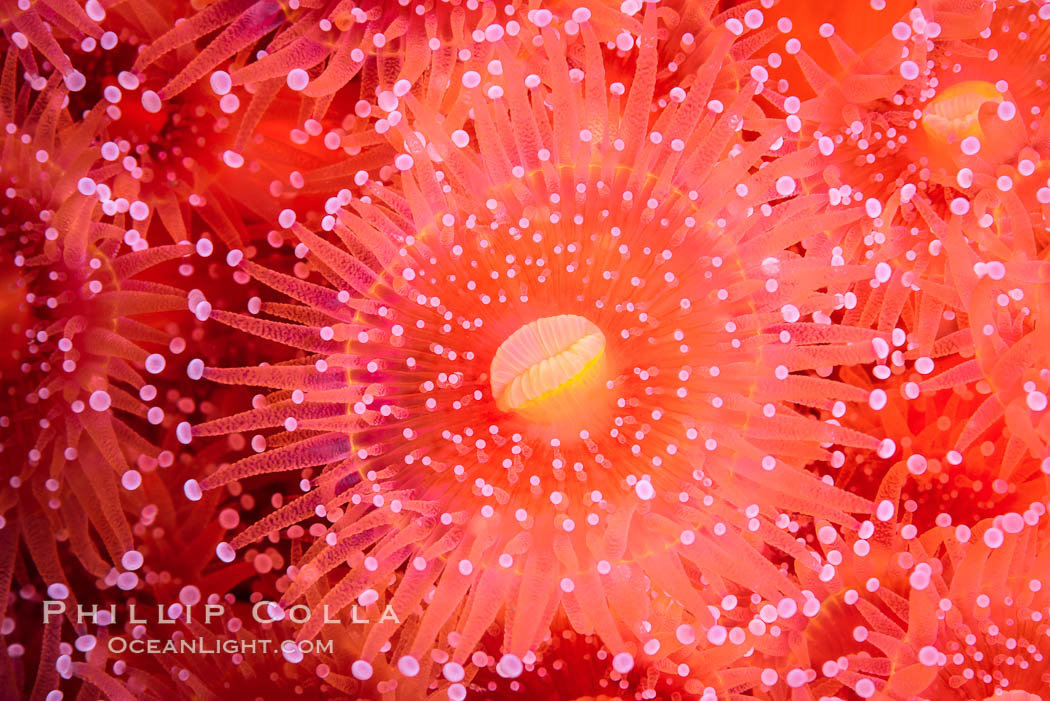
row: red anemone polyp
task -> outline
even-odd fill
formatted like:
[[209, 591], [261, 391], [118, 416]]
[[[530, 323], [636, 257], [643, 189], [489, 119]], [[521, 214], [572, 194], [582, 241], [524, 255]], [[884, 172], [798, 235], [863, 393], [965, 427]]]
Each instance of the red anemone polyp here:
[[[814, 615], [778, 621], [772, 636], [757, 636], [755, 650], [764, 657], [751, 669], [762, 685], [755, 689], [755, 697], [776, 699], [788, 689], [807, 690], [815, 695], [853, 693], [859, 698], [954, 698], [982, 701], [1008, 690], [1023, 700], [1030, 691], [1044, 688], [1050, 676], [1040, 642], [1047, 637], [1046, 564], [1050, 555], [1045, 545], [1046, 503], [1035, 499], [1021, 509], [969, 524], [940, 522], [930, 527], [912, 523], [912, 509], [900, 500], [907, 481], [900, 470], [889, 471], [877, 489], [875, 516], [850, 535], [827, 523], [815, 521], [810, 539], [816, 541], [820, 554], [817, 569], [795, 567], [801, 582], [815, 597]], [[766, 621], [777, 618], [772, 610]]]
[[[695, 82], [681, 99], [652, 114], [655, 14], [648, 12], [631, 89], [607, 85], [600, 47], [585, 21], [575, 37], [537, 26], [547, 79], [523, 74], [515, 61], [457, 67], [453, 79], [467, 105], [463, 129], [445, 124], [410, 92], [398, 98], [403, 120], [385, 136], [396, 151], [392, 184], [364, 183], [356, 196], [342, 196], [322, 233], [303, 227], [290, 210], [279, 223], [298, 238], [311, 274], [296, 278], [259, 266], [235, 251], [228, 261], [293, 303], [253, 300], [248, 315], [214, 309], [199, 293], [190, 300], [198, 314], [302, 352], [285, 363], [266, 367], [214, 368], [191, 362], [191, 377], [272, 388], [250, 411], [178, 430], [184, 442], [232, 432], [250, 432], [257, 452], [184, 487], [188, 497], [263, 473], [326, 468], [300, 483], [305, 493], [218, 547], [221, 560], [264, 535], [314, 539], [289, 575], [283, 606], [309, 596], [337, 611], [362, 596], [392, 604], [412, 625], [372, 624], [359, 655], [370, 662], [393, 644], [415, 673], [397, 687], [410, 699], [434, 679], [433, 649], [464, 666], [497, 616], [504, 620], [504, 670], [520, 670], [522, 657], [539, 643], [559, 610], [578, 632], [597, 634], [625, 670], [649, 639], [650, 590], [659, 587], [683, 603], [682, 621], [702, 635], [717, 625], [693, 581], [707, 574], [772, 600], [807, 598], [762, 552], [803, 548], [787, 531], [790, 512], [825, 518], [848, 529], [872, 503], [832, 488], [801, 468], [836, 443], [874, 450], [879, 440], [812, 417], [811, 408], [841, 417], [848, 403], [875, 401], [864, 391], [827, 378], [836, 366], [872, 362], [874, 331], [829, 323], [851, 282], [872, 277], [870, 268], [802, 257], [795, 246], [812, 231], [855, 227], [864, 210], [827, 206], [827, 197], [800, 194], [823, 164], [817, 147], [799, 148], [788, 124], [750, 118], [758, 82], [749, 81], [729, 104], [708, 102], [712, 81]], [[713, 77], [728, 60], [734, 32], [719, 26], [705, 68]], [[583, 43], [585, 70], [565, 65], [566, 41]], [[321, 623], [310, 621], [300, 635], [310, 637]]]
[[930, 8], [913, 8], [897, 16], [892, 28], [869, 52], [854, 55], [833, 24], [826, 24], [819, 41], [831, 44], [843, 63], [846, 75], [829, 75], [802, 49], [795, 48], [808, 81], [820, 95], [802, 105], [803, 133], [812, 133], [837, 163], [828, 173], [836, 197], [858, 196], [876, 206], [886, 224], [898, 224], [928, 242], [943, 237], [944, 219], [972, 211], [980, 226], [967, 225], [967, 236], [980, 246], [994, 247], [996, 238], [1026, 252], [1045, 248], [1043, 203], [1050, 201], [1050, 189], [1046, 188], [1045, 87], [1050, 76], [1045, 50], [1045, 25], [1050, 12], [1021, 2], [984, 6], [980, 12], [963, 12], [964, 3], [944, 2]]
[[[388, 3], [375, 0], [352, 4], [333, 0], [318, 3], [278, 2], [271, 0], [241, 0], [198, 9], [147, 44], [137, 58], [133, 69], [139, 73], [157, 73], [168, 80], [141, 96], [148, 111], [159, 112], [166, 103], [206, 77], [235, 114], [241, 89], [251, 93], [251, 109], [239, 111], [243, 118], [234, 143], [223, 157], [240, 164], [243, 151], [263, 115], [278, 111], [277, 95], [289, 91], [298, 104], [300, 127], [323, 120], [332, 107], [339, 106], [352, 110], [369, 109], [380, 94], [431, 82], [444, 95], [443, 78], [459, 54], [483, 53], [503, 39], [527, 41], [537, 33], [530, 19], [539, 16], [546, 25], [556, 18], [550, 9], [528, 9], [515, 2], [504, 4], [498, 13], [495, 4], [470, 0], [460, 3], [420, 1]], [[637, 25], [619, 12], [598, 3], [605, 26]], [[560, 21], [590, 10], [555, 8]], [[356, 91], [363, 102], [346, 104], [346, 97]], [[186, 47], [198, 47], [191, 60], [185, 61]]]
[[[867, 51], [850, 52], [851, 36], [840, 37], [833, 21], [821, 28], [821, 37], [840, 57], [845, 75], [823, 70], [802, 48], [797, 59], [819, 96], [801, 105], [802, 133], [811, 134], [835, 166], [826, 170], [831, 199], [863, 202], [875, 225], [861, 238], [822, 242], [847, 260], [864, 259], [875, 265], [879, 287], [861, 283], [852, 288], [858, 303], [842, 317], [846, 323], [872, 327], [892, 336], [893, 343], [883, 345], [873, 375], [880, 381], [909, 371], [910, 380], [886, 388], [909, 402], [921, 396], [926, 406], [935, 405], [931, 395], [945, 390], [978, 393], [971, 410], [937, 419], [960, 428], [948, 444], [926, 455], [901, 453], [893, 459], [940, 460], [938, 479], [996, 485], [999, 493], [978, 499], [986, 509], [1025, 482], [1044, 480], [1038, 465], [1046, 456], [1045, 370], [1039, 309], [1044, 306], [1047, 270], [1040, 262], [1046, 245], [1045, 203], [1050, 201], [1045, 172], [1045, 82], [1050, 75], [1045, 58], [1045, 27], [1050, 11], [1024, 3], [984, 5], [979, 12], [963, 12], [966, 3], [944, 2], [900, 11], [888, 33]], [[960, 502], [953, 509], [925, 514], [928, 518], [978, 516]], [[899, 443], [914, 436], [892, 430]], [[939, 496], [937, 483], [926, 496]], [[970, 480], [982, 472], [988, 479]]]
[[39, 92], [12, 72], [5, 72], [0, 90], [19, 97], [0, 108], [5, 131], [0, 176], [6, 199], [0, 209], [0, 243], [13, 272], [7, 279], [13, 290], [4, 312], [10, 336], [0, 371], [4, 386], [0, 443], [8, 468], [0, 492], [0, 521], [16, 535], [12, 541], [24, 546], [45, 587], [57, 586], [75, 602], [78, 592], [71, 588], [67, 575], [78, 571], [73, 562], [112, 587], [120, 573], [137, 582], [142, 556], [135, 550], [131, 522], [146, 506], [160, 479], [154, 471], [172, 464], [174, 455], [154, 442], [163, 437], [163, 425], [175, 426], [173, 401], [159, 388], [174, 357], [185, 349], [185, 340], [171, 331], [169, 312], [185, 308], [185, 298], [172, 287], [148, 279], [153, 270], [189, 253], [188, 245], [151, 246], [136, 228], [151, 214], [149, 204], [125, 194], [103, 165], [99, 145], [104, 108], [98, 106], [77, 123], [67, 114], [67, 93], [56, 80]]

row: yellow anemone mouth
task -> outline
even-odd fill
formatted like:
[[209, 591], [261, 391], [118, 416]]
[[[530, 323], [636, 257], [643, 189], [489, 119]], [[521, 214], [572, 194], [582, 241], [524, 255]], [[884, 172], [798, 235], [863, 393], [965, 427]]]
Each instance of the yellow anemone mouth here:
[[922, 119], [923, 128], [930, 137], [943, 144], [953, 144], [971, 136], [980, 138], [982, 134], [979, 118], [979, 112], [982, 105], [989, 101], [1000, 103], [1004, 100], [1003, 96], [992, 84], [985, 81], [966, 81], [952, 86], [941, 92], [925, 107]]
[[542, 318], [523, 325], [502, 342], [492, 360], [490, 371], [492, 393], [500, 410], [515, 413], [537, 423], [558, 423], [587, 410], [594, 392], [605, 380], [605, 336], [593, 323], [581, 316], [566, 314]]

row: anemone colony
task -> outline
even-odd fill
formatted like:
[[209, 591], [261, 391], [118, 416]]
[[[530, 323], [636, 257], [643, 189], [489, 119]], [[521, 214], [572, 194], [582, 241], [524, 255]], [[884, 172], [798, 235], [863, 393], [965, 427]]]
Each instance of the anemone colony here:
[[118, 0], [0, 0], [5, 56], [0, 81], [0, 284], [5, 350], [0, 361], [0, 586], [3, 699], [507, 699], [1050, 700], [1050, 239], [1049, 4], [1043, 0], [676, 1], [270, 0], [135, 3]]

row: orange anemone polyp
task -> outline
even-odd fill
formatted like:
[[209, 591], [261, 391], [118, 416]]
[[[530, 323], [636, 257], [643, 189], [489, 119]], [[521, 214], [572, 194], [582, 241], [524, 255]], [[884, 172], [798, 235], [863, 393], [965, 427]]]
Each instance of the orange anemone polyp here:
[[[565, 56], [577, 41], [586, 59], [581, 93], [566, 62], [552, 59], [550, 83], [522, 74], [517, 61], [455, 77], [471, 119], [449, 124], [422, 101], [405, 94], [403, 126], [386, 132], [398, 173], [391, 183], [368, 183], [317, 232], [295, 221], [288, 227], [307, 251], [316, 282], [294, 279], [244, 258], [238, 265], [256, 281], [300, 304], [261, 302], [244, 315], [214, 308], [208, 315], [220, 323], [312, 355], [289, 363], [238, 368], [198, 368], [198, 378], [279, 389], [250, 411], [179, 429], [182, 442], [237, 432], [278, 429], [268, 446], [185, 486], [188, 496], [265, 473], [293, 472], [310, 480], [309, 491], [219, 546], [218, 557], [230, 563], [241, 548], [323, 514], [280, 602], [287, 608], [309, 596], [339, 612], [369, 589], [412, 618], [404, 627], [375, 623], [367, 632], [359, 663], [381, 665], [387, 648], [401, 650], [412, 673], [397, 681], [401, 698], [424, 698], [439, 652], [460, 667], [471, 663], [492, 623], [502, 622], [505, 678], [515, 678], [561, 612], [577, 633], [598, 636], [623, 675], [651, 651], [652, 582], [663, 581], [696, 640], [731, 641], [709, 608], [738, 586], [770, 601], [805, 603], [803, 593], [761, 554], [766, 546], [795, 551], [802, 545], [781, 531], [791, 509], [855, 529], [854, 513], [872, 511], [872, 503], [832, 488], [801, 468], [835, 444], [875, 450], [879, 440], [813, 417], [805, 406], [831, 411], [842, 402], [872, 402], [871, 394], [809, 372], [822, 368], [874, 362], [873, 331], [823, 322], [846, 302], [835, 291], [873, 271], [800, 256], [795, 245], [812, 231], [855, 226], [863, 215], [856, 207], [828, 207], [828, 197], [801, 195], [818, 176], [822, 155], [794, 139], [788, 125], [751, 119], [758, 83], [749, 81], [729, 106], [709, 107], [710, 83], [695, 83], [685, 98], [651, 114], [649, 96], [656, 90], [656, 15], [647, 9], [637, 71], [625, 105], [609, 85], [601, 47], [587, 26], [575, 37], [543, 31], [548, 59]], [[717, 73], [734, 43], [729, 28], [720, 28], [708, 69]], [[717, 571], [718, 584], [695, 590], [690, 583]], [[298, 633], [308, 639], [323, 625], [316, 617]], [[559, 414], [572, 411], [580, 426], [559, 422]], [[740, 141], [752, 125], [761, 132], [755, 140]], [[781, 160], [765, 160], [783, 147], [792, 151]]]
[[497, 349], [490, 369], [492, 393], [500, 410], [518, 414], [530, 421], [547, 424], [564, 424], [593, 409], [593, 395], [605, 378], [605, 337], [598, 327], [582, 316], [566, 314], [542, 318], [524, 325], [509, 336]]

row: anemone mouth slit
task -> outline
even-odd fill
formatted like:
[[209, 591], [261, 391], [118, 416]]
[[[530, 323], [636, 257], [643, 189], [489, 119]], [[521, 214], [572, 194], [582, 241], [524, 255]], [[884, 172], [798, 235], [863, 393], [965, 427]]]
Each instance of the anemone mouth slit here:
[[1005, 98], [994, 85], [985, 81], [966, 81], [951, 86], [942, 92], [926, 106], [922, 120], [922, 125], [927, 134], [939, 141], [947, 143], [955, 143], [967, 137], [982, 137], [982, 129], [978, 118], [981, 106], [987, 102], [1001, 103]]
[[528, 420], [541, 424], [564, 423], [594, 408], [596, 390], [602, 386], [606, 375], [606, 337], [597, 326], [581, 315], [563, 314], [538, 319], [523, 325], [500, 344], [492, 360], [490, 374], [491, 389], [498, 408], [504, 412], [513, 412]]

